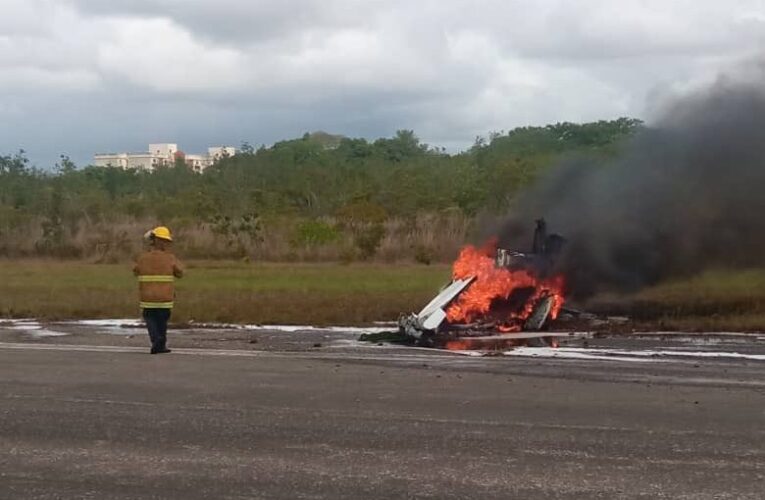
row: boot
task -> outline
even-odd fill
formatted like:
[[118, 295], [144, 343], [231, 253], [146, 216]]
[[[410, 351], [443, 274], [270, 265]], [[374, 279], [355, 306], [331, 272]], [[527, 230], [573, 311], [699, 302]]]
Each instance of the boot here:
[[172, 351], [171, 350], [167, 348], [165, 343], [164, 342], [160, 344], [154, 349], [152, 349], [154, 355], [155, 354], [169, 353]]

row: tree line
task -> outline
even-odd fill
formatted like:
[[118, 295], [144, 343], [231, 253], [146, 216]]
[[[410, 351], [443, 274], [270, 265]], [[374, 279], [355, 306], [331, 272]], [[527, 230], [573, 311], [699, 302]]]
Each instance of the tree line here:
[[[133, 231], [158, 222], [194, 234], [195, 247], [186, 249], [202, 257], [231, 256], [280, 259], [321, 258], [367, 259], [375, 257], [384, 240], [411, 236], [425, 220], [456, 218], [467, 233], [471, 221], [482, 214], [501, 214], [509, 208], [515, 195], [553, 164], [568, 155], [587, 155], [596, 159], [608, 157], [643, 124], [637, 119], [624, 118], [581, 124], [562, 123], [540, 127], [524, 127], [476, 138], [472, 147], [455, 155], [421, 142], [412, 130], [400, 130], [392, 137], [371, 141], [316, 132], [256, 149], [244, 143], [239, 154], [222, 159], [199, 175], [180, 162], [151, 172], [89, 166], [79, 168], [64, 156], [53, 169], [42, 170], [31, 165], [23, 152], [0, 157], [0, 256], [43, 255], [121, 259], [133, 251]], [[423, 246], [437, 244], [424, 241], [401, 245], [408, 250], [398, 257], [431, 260]], [[281, 248], [265, 251], [270, 239], [279, 239]], [[402, 232], [394, 236], [393, 226]]]

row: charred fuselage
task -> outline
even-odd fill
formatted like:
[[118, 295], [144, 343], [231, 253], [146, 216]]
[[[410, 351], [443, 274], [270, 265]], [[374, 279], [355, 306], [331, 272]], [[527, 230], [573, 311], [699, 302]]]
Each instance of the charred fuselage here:
[[399, 324], [401, 332], [424, 344], [431, 345], [439, 339], [446, 340], [475, 336], [497, 335], [523, 331], [537, 331], [543, 328], [549, 319], [554, 318], [562, 303], [562, 279], [554, 276], [555, 260], [566, 240], [555, 234], [548, 235], [545, 222], [540, 219], [537, 223], [531, 252], [522, 252], [495, 247], [491, 256], [487, 250], [479, 250], [473, 247], [466, 247], [454, 265], [452, 282], [448, 285], [418, 313], [400, 317]]

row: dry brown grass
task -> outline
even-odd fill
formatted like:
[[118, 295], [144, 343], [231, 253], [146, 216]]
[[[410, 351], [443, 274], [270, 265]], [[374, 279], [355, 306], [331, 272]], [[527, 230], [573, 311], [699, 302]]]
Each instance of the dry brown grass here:
[[[216, 224], [199, 221], [179, 221], [170, 224], [176, 236], [176, 248], [179, 254], [192, 259], [248, 259], [254, 261], [283, 262], [350, 262], [364, 260], [375, 262], [451, 262], [468, 239], [474, 224], [473, 220], [457, 213], [421, 215], [408, 219], [389, 219], [383, 223], [384, 234], [372, 258], [366, 258], [357, 246], [356, 234], [374, 224], [355, 223], [352, 228], [341, 220], [327, 217], [320, 220], [336, 233], [335, 239], [322, 243], [301, 242], [295, 237], [299, 226], [305, 219], [290, 217], [267, 218], [262, 220], [257, 235], [244, 231], [222, 232]], [[141, 250], [144, 231], [160, 223], [151, 219], [137, 220], [126, 216], [109, 222], [93, 222], [84, 218], [72, 225], [63, 227], [58, 238], [46, 238], [42, 230], [43, 219], [35, 219], [12, 229], [3, 229], [0, 244], [0, 255], [9, 258], [57, 258], [85, 260], [92, 263], [110, 263], [127, 262]]]

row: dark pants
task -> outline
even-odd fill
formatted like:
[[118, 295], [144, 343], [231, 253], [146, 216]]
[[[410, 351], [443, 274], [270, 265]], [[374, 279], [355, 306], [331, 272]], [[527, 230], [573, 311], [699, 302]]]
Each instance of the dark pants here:
[[148, 332], [152, 345], [152, 351], [164, 350], [166, 347], [167, 324], [171, 314], [172, 309], [162, 308], [147, 308], [143, 310], [143, 317], [147, 326]]

